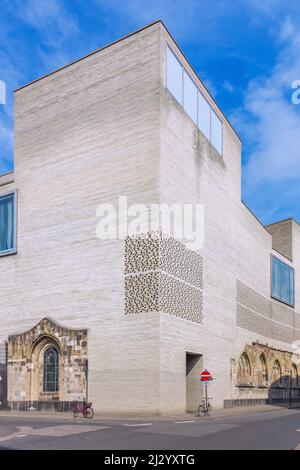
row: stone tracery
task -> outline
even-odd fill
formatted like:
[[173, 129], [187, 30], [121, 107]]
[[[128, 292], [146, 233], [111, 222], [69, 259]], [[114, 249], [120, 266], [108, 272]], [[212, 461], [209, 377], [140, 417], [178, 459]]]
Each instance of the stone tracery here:
[[[86, 379], [85, 368], [87, 357], [87, 330], [79, 330], [64, 328], [45, 318], [33, 328], [23, 333], [8, 337], [8, 372], [10, 379], [8, 393], [8, 399], [11, 407], [16, 407], [21, 410], [32, 406], [41, 409], [61, 409], [84, 396], [86, 389]], [[45, 386], [45, 352], [52, 350], [57, 352], [57, 369], [54, 378], [54, 386]], [[53, 369], [48, 378], [49, 384], [53, 379]]]

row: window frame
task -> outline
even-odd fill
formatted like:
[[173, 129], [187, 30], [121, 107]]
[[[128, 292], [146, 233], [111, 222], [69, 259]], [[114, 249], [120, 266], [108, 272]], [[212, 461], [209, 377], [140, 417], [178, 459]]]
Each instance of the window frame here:
[[[223, 134], [224, 130], [223, 126], [223, 122], [213, 108], [210, 105], [210, 142], [214, 149], [217, 153], [219, 155], [223, 158]], [[212, 118], [213, 114], [215, 115], [216, 119], [220, 122], [221, 128], [221, 135], [220, 152], [212, 141], [212, 132], [213, 128], [212, 123], [213, 119]]]
[[[184, 66], [183, 67], [183, 83], [182, 88], [183, 102], [182, 106], [184, 111], [190, 118], [197, 127], [198, 127], [198, 118], [199, 120], [198, 111], [198, 96], [199, 88], [196, 83], [188, 72]], [[196, 123], [195, 120], [193, 118], [185, 108], [186, 103], [185, 102], [185, 76], [187, 76], [195, 87], [196, 91]]]
[[[224, 128], [223, 121], [214, 107], [209, 102], [198, 85], [189, 72], [187, 68], [167, 40], [165, 43], [165, 89], [169, 91], [172, 96], [181, 107], [184, 112], [192, 121], [197, 127], [198, 131], [202, 132], [203, 134], [219, 157], [224, 161]], [[181, 94], [182, 102], [180, 102], [168, 87], [168, 50], [171, 52], [180, 65], [182, 69], [182, 89]], [[195, 85], [197, 89], [197, 123], [194, 122], [194, 120], [187, 112], [184, 108], [184, 76], [185, 72], [191, 80]], [[210, 136], [208, 137], [203, 133], [199, 126], [199, 111], [198, 107], [199, 97], [198, 99], [199, 92], [207, 103], [210, 109]], [[214, 113], [221, 124], [221, 145], [220, 152], [211, 141], [212, 133], [212, 112]]]
[[[283, 370], [281, 364], [281, 362], [277, 359], [275, 359], [272, 366], [271, 375], [271, 384], [273, 384], [277, 382], [277, 386], [282, 386], [283, 384]], [[276, 369], [277, 369], [280, 375], [277, 379], [274, 376], [275, 366], [276, 364]], [[272, 385], [271, 386], [272, 388]]]
[[[180, 60], [177, 55], [168, 43], [166, 41], [166, 52], [165, 56], [166, 58], [165, 63], [166, 61], [165, 80], [165, 86], [166, 88], [171, 94], [180, 106], [183, 108], [184, 104], [184, 86], [183, 82], [184, 78], [184, 72], [185, 68]], [[174, 57], [176, 61], [177, 61], [181, 68], [181, 101], [179, 101], [177, 97], [171, 91], [168, 86], [168, 79], [169, 81], [168, 74], [168, 49]]]
[[18, 206], [17, 201], [17, 197], [18, 193], [16, 189], [15, 190], [7, 191], [3, 193], [0, 192], [0, 199], [8, 196], [13, 195], [13, 213], [14, 211], [13, 218], [13, 248], [8, 250], [2, 251], [0, 251], [0, 258], [6, 256], [12, 255], [17, 253], [17, 223], [18, 219], [17, 214], [17, 208]]
[[[277, 256], [273, 254], [271, 254], [271, 270], [270, 268], [271, 274], [271, 298], [272, 298], [280, 302], [293, 308], [295, 307], [295, 268], [284, 261]], [[282, 265], [286, 266], [287, 267], [292, 271], [293, 275], [293, 296], [292, 303], [280, 297], [273, 293], [273, 259], [274, 259]], [[280, 293], [282, 290], [282, 269], [280, 269]]]
[[[55, 394], [59, 393], [59, 388], [60, 390], [59, 384], [59, 370], [60, 366], [59, 361], [59, 352], [57, 348], [53, 345], [49, 345], [44, 349], [43, 354], [43, 393], [46, 394]], [[48, 390], [48, 385], [50, 382], [46, 379], [48, 375], [47, 370], [46, 355], [48, 356], [51, 351], [54, 351], [56, 356], [56, 362], [54, 365], [55, 369], [54, 370], [54, 386], [55, 390]]]
[[249, 356], [245, 350], [240, 356], [239, 358], [237, 372], [237, 382], [239, 386], [244, 387], [242, 386], [247, 387], [252, 386], [253, 376], [253, 369]]
[[[261, 381], [259, 384], [259, 387], [267, 387], [267, 385], [269, 381], [269, 374], [267, 360], [265, 355], [262, 351], [259, 356], [259, 369], [260, 367], [259, 373], [262, 375], [258, 377], [262, 380]], [[264, 378], [264, 374], [265, 372], [265, 376]]]
[[[208, 101], [200, 89], [198, 88], [197, 110], [198, 118], [197, 125], [198, 129], [205, 137], [210, 143], [212, 146], [211, 139], [211, 113], [212, 109]], [[208, 131], [209, 136], [207, 136], [203, 129], [204, 128], [200, 128], [199, 117], [200, 119], [199, 106], [200, 101], [199, 99], [199, 95], [201, 95], [201, 99], [206, 103], [209, 109], [209, 133]]]

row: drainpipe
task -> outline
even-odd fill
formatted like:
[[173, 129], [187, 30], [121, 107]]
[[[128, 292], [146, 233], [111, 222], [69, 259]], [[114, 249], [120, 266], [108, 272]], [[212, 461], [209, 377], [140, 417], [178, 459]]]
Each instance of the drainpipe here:
[[292, 406], [292, 370], [291, 368], [290, 375], [290, 383], [289, 398], [289, 407], [291, 410]]
[[[12, 373], [13, 371], [12, 376], [12, 391], [14, 391], [14, 364], [12, 361]], [[13, 410], [13, 392], [11, 395], [11, 413]], [[8, 376], [8, 366], [7, 368], [7, 378]]]
[[86, 402], [88, 402], [88, 359], [86, 359], [85, 362], [85, 370], [84, 368], [85, 372], [86, 386]]

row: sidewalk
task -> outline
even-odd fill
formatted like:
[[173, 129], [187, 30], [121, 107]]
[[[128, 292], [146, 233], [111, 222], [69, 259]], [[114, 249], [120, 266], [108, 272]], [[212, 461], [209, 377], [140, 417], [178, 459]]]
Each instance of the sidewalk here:
[[[243, 406], [234, 408], [230, 408], [213, 410], [213, 413], [211, 417], [198, 418], [194, 413], [186, 413], [174, 415], [150, 415], [132, 416], [120, 415], [116, 416], [103, 415], [100, 413], [96, 412], [92, 422], [98, 421], [134, 421], [132, 422], [151, 421], [181, 421], [198, 419], [207, 420], [218, 418], [234, 416], [239, 416], [265, 412], [269, 412], [283, 410], [287, 410], [287, 407], [268, 405], [260, 405], [256, 406]], [[73, 416], [71, 412], [57, 412], [21, 411], [0, 411], [0, 423], [2, 418], [43, 419], [56, 420], [74, 420]], [[76, 421], [81, 420], [90, 422], [92, 421], [81, 418], [77, 418]], [[290, 411], [300, 412], [300, 409], [295, 408]]]

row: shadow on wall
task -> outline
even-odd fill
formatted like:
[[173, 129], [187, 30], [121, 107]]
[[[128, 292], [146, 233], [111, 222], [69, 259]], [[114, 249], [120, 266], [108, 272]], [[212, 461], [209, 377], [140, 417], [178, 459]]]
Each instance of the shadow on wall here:
[[233, 359], [232, 364], [232, 380], [235, 385], [234, 399], [228, 400], [224, 400], [224, 407], [270, 404], [275, 406], [296, 407], [300, 406], [300, 384], [299, 365], [294, 363], [292, 353], [273, 348], [257, 343], [253, 343], [250, 345], [246, 345], [237, 363]]
[[291, 377], [286, 375], [281, 377], [270, 384], [268, 390], [268, 396], [267, 403], [272, 405], [288, 407], [300, 407], [300, 390], [298, 382], [298, 378]]

